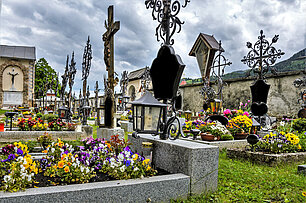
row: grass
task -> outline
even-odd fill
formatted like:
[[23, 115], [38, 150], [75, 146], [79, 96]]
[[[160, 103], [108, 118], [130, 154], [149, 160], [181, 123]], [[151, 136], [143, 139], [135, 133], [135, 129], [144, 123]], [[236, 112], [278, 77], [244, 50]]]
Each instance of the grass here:
[[[227, 158], [225, 152], [221, 152], [219, 158], [218, 190], [216, 192], [209, 195], [203, 195], [193, 196], [182, 202], [306, 202], [306, 197], [301, 194], [306, 191], [306, 176], [297, 173], [297, 166], [300, 164], [288, 164], [275, 167], [271, 167], [263, 165], [254, 164], [248, 161], [234, 160]], [[305, 159], [304, 164], [306, 163]]]
[[7, 111], [9, 110], [6, 110], [0, 109], [0, 115], [6, 114], [4, 113]]

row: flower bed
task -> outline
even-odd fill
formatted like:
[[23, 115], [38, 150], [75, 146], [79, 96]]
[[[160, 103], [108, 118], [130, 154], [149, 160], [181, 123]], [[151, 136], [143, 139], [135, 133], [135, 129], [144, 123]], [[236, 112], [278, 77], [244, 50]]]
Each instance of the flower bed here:
[[227, 157], [233, 159], [243, 159], [251, 161], [255, 163], [262, 164], [266, 164], [272, 166], [277, 165], [283, 163], [295, 163], [293, 162], [300, 163], [305, 163], [306, 157], [306, 152], [288, 153], [274, 154], [270, 154], [261, 152], [257, 152], [247, 151], [243, 149], [227, 149]]
[[0, 174], [1, 186], [1, 190], [13, 192], [31, 187], [58, 185], [85, 183], [92, 181], [115, 179], [122, 179], [139, 178], [149, 176], [156, 175], [157, 171], [150, 166], [150, 160], [144, 158], [138, 154], [131, 151], [129, 147], [129, 143], [119, 139], [118, 136], [112, 136], [110, 141], [99, 139], [88, 138], [83, 140], [85, 146], [76, 146], [65, 144], [59, 138], [57, 142], [49, 145], [45, 151], [48, 155], [38, 162], [33, 161], [28, 153], [28, 149], [27, 145], [20, 143], [15, 143], [2, 148], [0, 158], [0, 166], [2, 169]]

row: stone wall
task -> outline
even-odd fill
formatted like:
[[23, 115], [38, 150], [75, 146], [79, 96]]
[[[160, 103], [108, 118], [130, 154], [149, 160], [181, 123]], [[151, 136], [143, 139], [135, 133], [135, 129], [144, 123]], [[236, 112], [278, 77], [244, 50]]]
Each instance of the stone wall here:
[[[269, 109], [267, 113], [271, 116], [275, 116], [279, 117], [285, 115], [291, 115], [296, 116], [298, 111], [302, 106], [297, 102], [300, 96], [300, 89], [295, 88], [293, 85], [294, 80], [303, 76], [303, 71], [292, 71], [294, 72], [280, 73], [275, 76], [267, 76], [266, 82], [271, 85], [270, 88], [267, 104]], [[223, 93], [223, 104], [224, 108], [228, 108], [233, 109], [239, 107], [240, 102], [247, 102], [247, 100], [251, 99], [251, 94], [250, 87], [254, 80], [253, 76], [248, 78], [242, 78], [231, 80], [226, 80], [227, 85], [224, 86]], [[203, 97], [199, 94], [200, 88], [201, 90], [203, 83], [199, 84], [187, 85], [180, 87], [183, 97], [183, 110], [190, 110], [193, 112], [198, 112], [202, 109], [203, 103]]]

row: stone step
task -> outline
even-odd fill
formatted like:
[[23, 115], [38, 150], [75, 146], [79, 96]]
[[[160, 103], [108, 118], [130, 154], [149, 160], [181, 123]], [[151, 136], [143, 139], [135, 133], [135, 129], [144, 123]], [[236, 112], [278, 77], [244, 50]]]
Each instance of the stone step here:
[[44, 149], [41, 147], [34, 147], [32, 151], [35, 152], [42, 152]]

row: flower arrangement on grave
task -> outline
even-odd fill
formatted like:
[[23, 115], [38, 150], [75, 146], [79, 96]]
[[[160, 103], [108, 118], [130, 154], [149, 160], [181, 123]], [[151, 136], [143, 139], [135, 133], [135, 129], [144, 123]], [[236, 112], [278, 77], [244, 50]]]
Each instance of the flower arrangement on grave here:
[[228, 129], [218, 121], [214, 121], [214, 122], [207, 123], [199, 128], [201, 131], [201, 132], [210, 134], [214, 136], [214, 137], [218, 137], [223, 140], [232, 140], [233, 138]]
[[37, 138], [37, 142], [39, 142], [42, 148], [43, 147], [45, 149], [52, 143], [53, 139], [51, 135], [46, 132], [45, 133]]
[[252, 122], [251, 118], [250, 118], [246, 115], [239, 115], [237, 116], [232, 118], [228, 123], [227, 128], [231, 133], [233, 135], [237, 133], [249, 133], [252, 126]]
[[16, 191], [23, 190], [28, 187], [30, 187], [34, 182], [34, 178], [33, 180], [34, 175], [38, 173], [38, 169], [36, 164], [28, 153], [28, 147], [20, 142], [19, 143], [15, 142], [12, 146], [12, 144], [6, 146], [2, 148], [2, 152], [0, 154], [0, 160], [1, 160], [0, 164], [1, 170], [0, 175], [0, 179], [3, 180], [1, 185], [1, 189], [5, 191], [15, 192]]
[[36, 122], [31, 117], [29, 118], [25, 118], [27, 119], [20, 117], [19, 116], [17, 126], [23, 131], [31, 131]]
[[192, 129], [198, 129], [203, 125], [205, 125], [205, 122], [201, 120], [197, 119], [199, 120], [188, 121], [186, 120], [182, 127], [184, 129], [182, 130], [186, 130], [190, 131]]
[[77, 126], [77, 124], [75, 123], [66, 123], [67, 132], [68, 131], [75, 131], [75, 130]]
[[59, 118], [55, 120], [54, 120], [50, 122], [49, 121], [48, 127], [53, 131], [61, 131], [66, 125], [66, 123], [62, 121], [63, 120]]
[[270, 133], [266, 135], [262, 138], [260, 138], [260, 141], [255, 145], [255, 149], [259, 150], [257, 151], [262, 151], [270, 153], [285, 153], [302, 151], [306, 151], [306, 135], [294, 133], [286, 133], [283, 131], [279, 131], [281, 132], [275, 131], [277, 132]]

